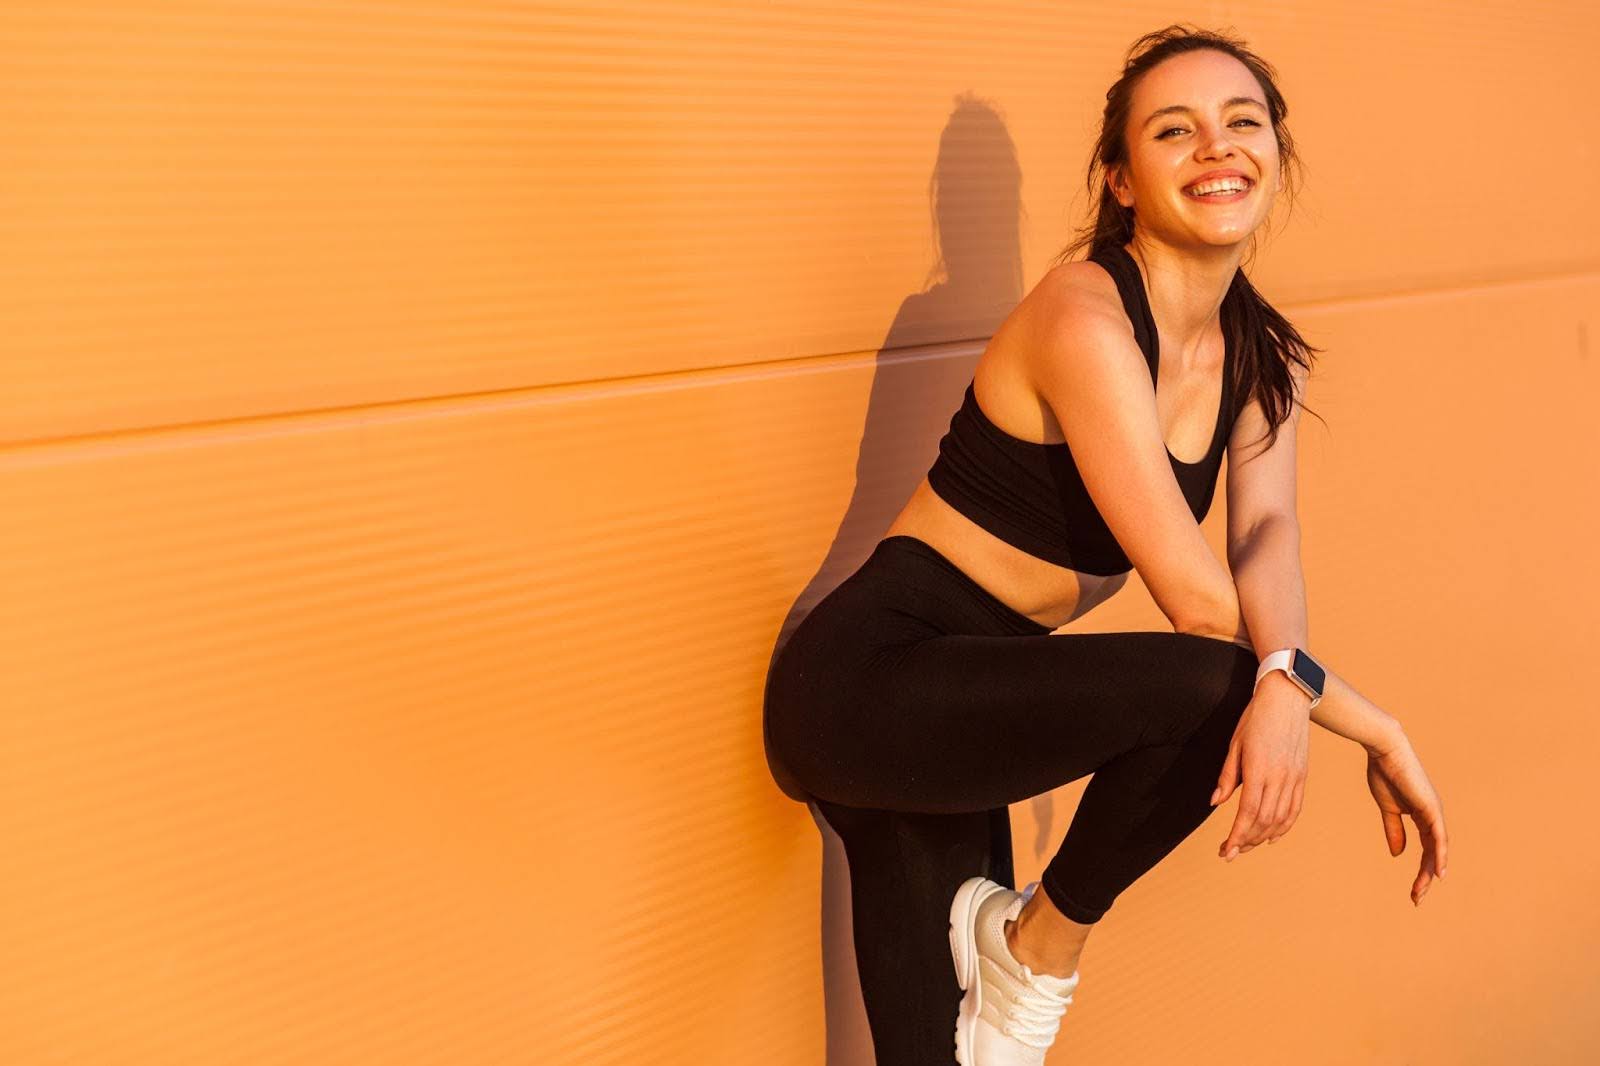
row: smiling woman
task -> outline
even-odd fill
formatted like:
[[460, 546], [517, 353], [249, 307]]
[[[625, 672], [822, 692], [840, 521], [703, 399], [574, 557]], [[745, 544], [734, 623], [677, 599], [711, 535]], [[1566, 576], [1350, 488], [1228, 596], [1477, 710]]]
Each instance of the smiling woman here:
[[[1309, 654], [1295, 499], [1296, 431], [1314, 348], [1253, 288], [1240, 263], [1270, 214], [1294, 155], [1272, 69], [1232, 37], [1174, 26], [1139, 39], [1109, 93], [1089, 176], [1096, 216], [990, 339], [931, 469], [865, 564], [816, 605], [773, 660], [764, 697], [768, 751], [785, 790], [812, 803], [841, 836], [848, 854], [858, 971], [879, 1065], [950, 1062], [951, 1036], [961, 1066], [1040, 1066], [1071, 1000], [1087, 935], [1122, 892], [1182, 842], [1237, 789], [1243, 801], [1219, 855], [1227, 859], [1285, 834], [1300, 814], [1311, 722], [1361, 744], [1369, 753], [1369, 783], [1391, 828], [1402, 811], [1415, 819], [1424, 844], [1414, 898], [1445, 868], [1442, 807], [1397, 722]], [[1093, 774], [1063, 842], [1036, 885], [1014, 890], [1007, 805]], [[1114, 594], [1135, 568], [1175, 631], [1055, 634], [1053, 630]], [[1200, 531], [1226, 454], [1229, 569], [1214, 556]]]

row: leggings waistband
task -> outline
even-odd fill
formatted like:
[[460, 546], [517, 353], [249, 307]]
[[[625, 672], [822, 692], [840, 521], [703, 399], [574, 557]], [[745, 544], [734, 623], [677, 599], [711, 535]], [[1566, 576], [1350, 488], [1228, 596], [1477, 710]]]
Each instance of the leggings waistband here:
[[964, 571], [930, 544], [914, 536], [902, 534], [883, 538], [874, 550], [870, 562], [875, 559], [886, 561], [897, 555], [913, 557], [933, 566], [950, 583], [956, 584], [967, 599], [976, 603], [1008, 632], [1018, 635], [1041, 635], [1053, 632], [1053, 628], [1038, 622], [1008, 605], [975, 581]]

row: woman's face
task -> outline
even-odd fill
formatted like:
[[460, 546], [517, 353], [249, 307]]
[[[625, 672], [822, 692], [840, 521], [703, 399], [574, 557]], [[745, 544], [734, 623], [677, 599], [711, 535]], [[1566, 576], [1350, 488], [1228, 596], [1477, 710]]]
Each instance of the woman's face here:
[[[1119, 202], [1135, 209], [1140, 229], [1173, 246], [1231, 246], [1243, 242], [1267, 219], [1281, 185], [1280, 159], [1262, 88], [1246, 66], [1226, 53], [1206, 49], [1170, 57], [1149, 71], [1134, 90], [1126, 138], [1130, 159], [1125, 173], [1111, 175], [1111, 187]], [[1245, 191], [1209, 196], [1193, 195], [1193, 186], [1203, 175], [1217, 170], [1238, 172], [1246, 182]]]

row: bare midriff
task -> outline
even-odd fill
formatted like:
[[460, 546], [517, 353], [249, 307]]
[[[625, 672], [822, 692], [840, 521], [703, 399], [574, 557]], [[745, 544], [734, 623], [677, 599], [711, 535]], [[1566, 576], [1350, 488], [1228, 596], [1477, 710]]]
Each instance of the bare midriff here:
[[939, 497], [924, 478], [884, 536], [909, 535], [929, 544], [1002, 602], [1033, 620], [1055, 629], [1077, 618], [1118, 591], [1126, 582], [1128, 574], [1109, 576], [1088, 574], [1039, 559], [1004, 541], [966, 517]]

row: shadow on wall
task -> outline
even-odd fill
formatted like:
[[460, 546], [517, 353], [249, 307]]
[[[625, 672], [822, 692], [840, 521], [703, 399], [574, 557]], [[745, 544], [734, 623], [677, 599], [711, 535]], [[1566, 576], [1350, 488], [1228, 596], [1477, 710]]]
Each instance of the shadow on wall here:
[[[857, 460], [854, 490], [825, 558], [785, 617], [768, 666], [813, 607], [864, 562], [924, 477], [974, 372], [975, 355], [1022, 298], [1020, 172], [1014, 144], [995, 107], [966, 94], [960, 97], [942, 133], [929, 191], [934, 261], [924, 290], [904, 299], [878, 352]], [[768, 747], [767, 762], [783, 793], [807, 805], [823, 839], [821, 926], [828, 1066], [871, 1066], [874, 1056], [855, 967], [848, 867], [842, 841]], [[966, 341], [957, 354], [917, 349]], [[997, 869], [1011, 869], [1011, 856], [994, 856]], [[1049, 809], [1039, 811], [1041, 827], [1050, 825]], [[1048, 794], [1033, 801], [1049, 806]]]

